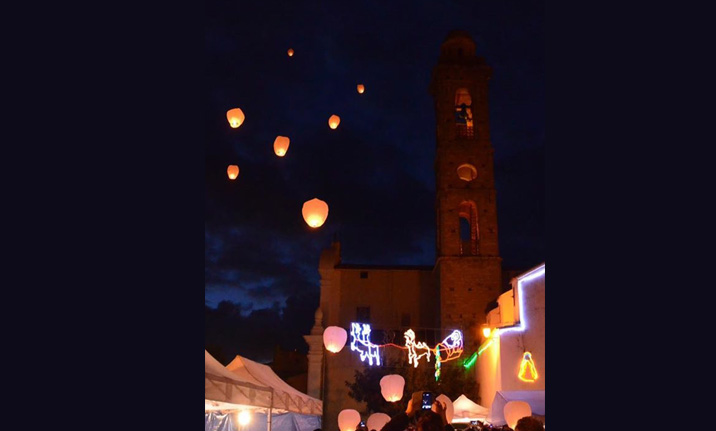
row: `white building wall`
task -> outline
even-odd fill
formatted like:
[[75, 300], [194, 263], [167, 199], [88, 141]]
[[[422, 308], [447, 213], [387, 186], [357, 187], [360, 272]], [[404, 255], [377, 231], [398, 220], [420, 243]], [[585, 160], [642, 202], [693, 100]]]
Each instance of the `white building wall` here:
[[[541, 275], [534, 277], [522, 277], [521, 289], [517, 289], [517, 281], [513, 285], [513, 289], [498, 298], [499, 310], [494, 310], [488, 315], [487, 322], [491, 328], [502, 325], [499, 335], [477, 360], [480, 404], [489, 408], [497, 391], [532, 390], [545, 390], [545, 285], [544, 264], [530, 272], [541, 271]], [[539, 378], [534, 382], [524, 382], [518, 378], [519, 369], [525, 351], [531, 352]], [[519, 323], [524, 329], [519, 330], [515, 323]], [[520, 290], [522, 294], [521, 302], [519, 297]], [[513, 297], [513, 301], [507, 300]]]

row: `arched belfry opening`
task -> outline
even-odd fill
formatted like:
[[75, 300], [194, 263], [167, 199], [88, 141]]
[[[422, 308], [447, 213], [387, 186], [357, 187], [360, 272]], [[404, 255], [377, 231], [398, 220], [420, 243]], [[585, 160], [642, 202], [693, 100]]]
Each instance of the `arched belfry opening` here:
[[478, 230], [477, 211], [476, 204], [472, 201], [463, 201], [460, 205], [458, 211], [460, 226], [460, 255], [478, 255], [479, 228]]
[[474, 137], [472, 99], [470, 93], [466, 88], [459, 88], [455, 94], [455, 120], [457, 135], [459, 137]]

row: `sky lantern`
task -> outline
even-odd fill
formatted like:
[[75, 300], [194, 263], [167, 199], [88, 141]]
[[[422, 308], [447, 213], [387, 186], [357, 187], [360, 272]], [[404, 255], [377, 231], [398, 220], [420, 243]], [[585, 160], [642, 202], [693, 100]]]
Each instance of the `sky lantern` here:
[[338, 418], [338, 423], [340, 431], [355, 431], [361, 420], [359, 412], [353, 409], [344, 409], [339, 413]]
[[441, 402], [441, 403], [445, 404], [445, 412], [448, 423], [451, 423], [454, 415], [454, 407], [452, 402], [449, 397], [444, 394], [440, 394], [436, 399], [436, 400]]
[[288, 137], [278, 136], [275, 140], [274, 145], [274, 149], [276, 156], [283, 157], [286, 153], [288, 149], [290, 141]]
[[289, 48], [287, 52], [288, 56], [291, 57], [294, 55], [294, 50], [290, 48]]
[[323, 340], [325, 348], [332, 353], [336, 353], [340, 352], [345, 345], [347, 340], [347, 332], [344, 328], [335, 326], [328, 326], [324, 331], [323, 336]]
[[504, 405], [503, 411], [505, 420], [510, 428], [514, 429], [517, 423], [521, 418], [532, 415], [531, 407], [527, 402], [523, 401], [510, 401]]
[[243, 111], [239, 108], [233, 108], [227, 112], [227, 118], [232, 129], [233, 128], [238, 128], [244, 122], [245, 118]]
[[323, 201], [316, 198], [305, 202], [302, 209], [302, 214], [305, 221], [310, 227], [315, 228], [322, 226], [327, 218], [329, 209], [327, 204]]
[[365, 89], [364, 85], [362, 84], [358, 84], [357, 86], [357, 90], [360, 94], [364, 93]]
[[367, 421], [366, 420], [366, 425], [368, 430], [381, 430], [385, 424], [386, 424], [390, 421], [391, 417], [384, 413], [375, 413], [370, 415]]
[[328, 123], [331, 129], [336, 129], [338, 126], [340, 122], [340, 117], [336, 115], [332, 115], [329, 119]]
[[229, 165], [227, 169], [227, 172], [229, 179], [234, 180], [236, 179], [239, 173], [239, 167], [236, 165]]
[[393, 402], [399, 401], [403, 397], [403, 393], [405, 384], [405, 379], [401, 375], [395, 374], [385, 376], [380, 380], [381, 392], [386, 401]]

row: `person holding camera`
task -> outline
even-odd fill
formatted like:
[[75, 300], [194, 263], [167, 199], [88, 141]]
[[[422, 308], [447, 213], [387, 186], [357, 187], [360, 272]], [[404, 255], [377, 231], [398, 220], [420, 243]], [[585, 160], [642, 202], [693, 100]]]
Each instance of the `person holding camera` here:
[[407, 429], [411, 423], [414, 423], [416, 431], [455, 431], [453, 427], [447, 421], [445, 404], [436, 400], [432, 403], [424, 406], [423, 399], [427, 399], [432, 400], [432, 394], [423, 396], [430, 393], [414, 392], [408, 403], [405, 413], [400, 413], [391, 419], [380, 431], [403, 431]]

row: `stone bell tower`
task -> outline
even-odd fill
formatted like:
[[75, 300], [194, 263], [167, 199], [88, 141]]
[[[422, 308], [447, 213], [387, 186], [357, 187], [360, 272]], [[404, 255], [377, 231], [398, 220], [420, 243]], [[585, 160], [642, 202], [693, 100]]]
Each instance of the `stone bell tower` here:
[[493, 164], [493, 149], [490, 140], [488, 114], [488, 84], [492, 71], [483, 58], [475, 56], [476, 46], [469, 34], [463, 31], [451, 31], [442, 44], [438, 62], [433, 70], [430, 91], [433, 97], [436, 114], [437, 147], [435, 164], [436, 186], [437, 259], [434, 271], [441, 294], [440, 317], [442, 330], [462, 329], [465, 339], [465, 349], [472, 349], [479, 344], [480, 339], [477, 331], [480, 323], [484, 322], [486, 305], [500, 295], [501, 279], [501, 260], [498, 249], [498, 233]]

